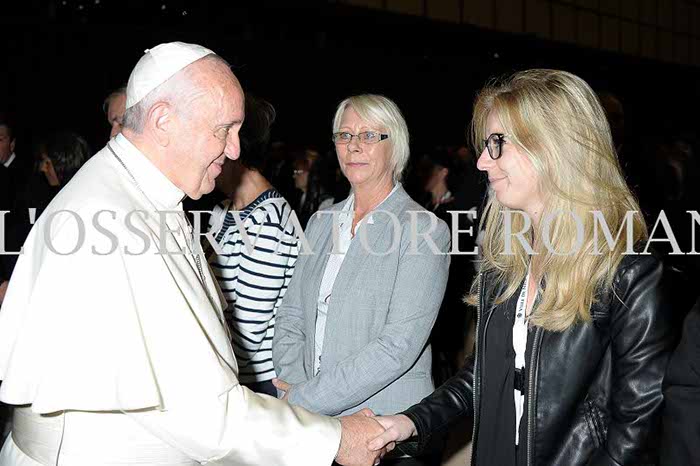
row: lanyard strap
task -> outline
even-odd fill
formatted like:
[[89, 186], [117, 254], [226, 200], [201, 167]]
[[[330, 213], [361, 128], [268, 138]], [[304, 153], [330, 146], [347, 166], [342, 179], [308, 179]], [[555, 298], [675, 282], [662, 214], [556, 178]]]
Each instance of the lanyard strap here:
[[527, 319], [526, 312], [526, 308], [529, 289], [529, 285], [531, 272], [531, 265], [528, 265], [528, 270], [526, 275], [524, 284], [517, 302], [516, 313], [516, 321], [521, 320], [525, 321]]
[[531, 267], [529, 266], [522, 289], [517, 301], [513, 330], [513, 346], [515, 351], [516, 385], [516, 389], [518, 389], [518, 381], [522, 380], [522, 376], [519, 372], [525, 365], [525, 355], [527, 344], [527, 317], [526, 313]]

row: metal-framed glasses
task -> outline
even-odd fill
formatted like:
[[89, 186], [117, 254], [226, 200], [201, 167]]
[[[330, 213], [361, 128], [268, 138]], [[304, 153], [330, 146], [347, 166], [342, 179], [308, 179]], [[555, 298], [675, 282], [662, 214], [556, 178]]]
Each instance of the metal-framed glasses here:
[[365, 131], [356, 135], [348, 132], [337, 132], [332, 135], [332, 139], [335, 144], [349, 144], [356, 136], [360, 142], [366, 144], [374, 144], [389, 138], [389, 134], [385, 134], [375, 131]]
[[482, 141], [492, 159], [496, 160], [500, 158], [502, 154], [502, 148], [505, 141], [505, 135], [502, 133], [493, 133], [486, 139]]

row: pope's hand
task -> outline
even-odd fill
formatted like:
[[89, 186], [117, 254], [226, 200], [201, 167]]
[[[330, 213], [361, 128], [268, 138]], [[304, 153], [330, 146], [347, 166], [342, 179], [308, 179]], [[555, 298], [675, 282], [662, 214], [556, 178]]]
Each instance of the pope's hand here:
[[379, 459], [385, 454], [385, 449], [370, 450], [367, 443], [372, 439], [377, 437], [383, 430], [382, 426], [375, 420], [374, 415], [370, 409], [364, 409], [350, 416], [339, 417], [342, 429], [340, 448], [336, 457], [336, 462], [342, 465], [349, 466], [371, 466], [379, 463]]
[[377, 422], [381, 424], [385, 431], [370, 441], [369, 448], [374, 451], [381, 451], [383, 448], [390, 452], [394, 447], [396, 442], [403, 441], [417, 434], [416, 428], [412, 420], [404, 415], [400, 414], [389, 416], [378, 416], [374, 418]]

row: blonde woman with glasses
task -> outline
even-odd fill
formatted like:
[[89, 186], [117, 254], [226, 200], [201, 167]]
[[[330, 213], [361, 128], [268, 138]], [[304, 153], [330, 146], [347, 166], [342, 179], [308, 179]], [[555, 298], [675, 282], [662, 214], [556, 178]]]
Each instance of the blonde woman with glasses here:
[[[477, 167], [488, 175], [490, 187], [484, 218], [483, 263], [468, 300], [477, 307], [476, 351], [457, 375], [419, 403], [397, 415], [377, 418], [387, 431], [370, 444], [374, 448], [410, 439], [398, 446], [406, 451], [422, 448], [462, 416], [473, 417], [473, 466], [608, 466], [654, 464], [649, 455], [662, 404], [662, 381], [672, 343], [669, 303], [662, 264], [652, 254], [643, 254], [647, 231], [637, 203], [623, 179], [603, 109], [591, 88], [575, 74], [553, 70], [528, 70], [486, 87], [476, 99], [472, 129], [480, 154]], [[611, 233], [605, 235], [603, 222]]]

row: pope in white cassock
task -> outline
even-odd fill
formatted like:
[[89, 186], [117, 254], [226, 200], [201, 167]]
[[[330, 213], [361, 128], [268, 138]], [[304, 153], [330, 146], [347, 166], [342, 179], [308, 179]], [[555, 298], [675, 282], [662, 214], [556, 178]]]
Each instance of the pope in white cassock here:
[[212, 190], [225, 158], [239, 157], [238, 131], [244, 119], [243, 90], [224, 60], [201, 46], [170, 42], [146, 51], [129, 78], [124, 130], [95, 155], [62, 190], [38, 220], [26, 241], [0, 312], [0, 400], [16, 406], [12, 432], [0, 454], [0, 465], [189, 465], [202, 464], [288, 466], [329, 466], [334, 459], [342, 464], [373, 464], [377, 455], [367, 452], [365, 443], [383, 430], [371, 417], [356, 415], [338, 420], [316, 415], [277, 399], [252, 393], [238, 384], [236, 363], [225, 327], [221, 295], [205, 260], [200, 257], [180, 203], [186, 194], [195, 199]]

